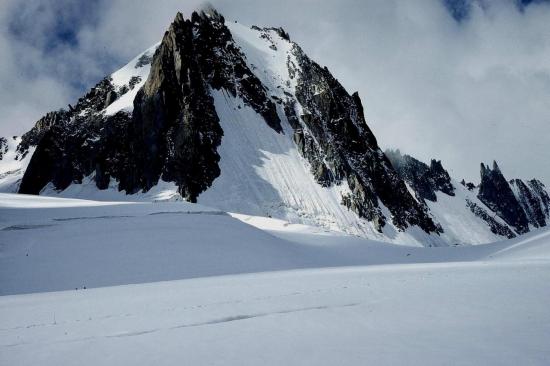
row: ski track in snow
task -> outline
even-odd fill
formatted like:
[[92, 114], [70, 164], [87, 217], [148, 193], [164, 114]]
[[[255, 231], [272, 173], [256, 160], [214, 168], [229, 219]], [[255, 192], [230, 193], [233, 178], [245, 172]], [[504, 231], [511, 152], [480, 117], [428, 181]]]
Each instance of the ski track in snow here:
[[65, 364], [78, 358], [80, 364], [127, 364], [148, 365], [156, 360], [164, 365], [181, 364], [319, 364], [399, 364], [406, 356], [408, 364], [438, 365], [452, 359], [454, 364], [544, 365], [549, 354], [546, 341], [550, 327], [546, 305], [550, 295], [537, 292], [550, 278], [548, 266], [526, 267], [522, 265], [464, 264], [450, 267], [425, 264], [421, 266], [386, 266], [369, 268], [310, 270], [220, 277], [32, 295], [0, 297], [0, 306], [4, 310], [0, 332], [0, 353], [6, 362], [17, 360], [17, 364]]

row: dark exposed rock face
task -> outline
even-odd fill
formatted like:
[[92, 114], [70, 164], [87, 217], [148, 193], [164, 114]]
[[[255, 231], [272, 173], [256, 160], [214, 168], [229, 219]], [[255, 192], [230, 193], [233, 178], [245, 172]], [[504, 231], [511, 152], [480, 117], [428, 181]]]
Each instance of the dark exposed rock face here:
[[48, 112], [45, 116], [38, 120], [34, 127], [22, 136], [22, 140], [18, 147], [18, 153], [25, 154], [30, 146], [36, 146], [51, 126], [58, 124], [64, 124], [68, 121], [70, 114], [64, 110], [60, 110], [56, 112]]
[[450, 196], [454, 196], [455, 195], [454, 191], [455, 189], [451, 182], [450, 177], [448, 173], [443, 167], [441, 161], [439, 160], [432, 159], [430, 165], [430, 170], [432, 174], [432, 178], [434, 186], [439, 190], [446, 194]]
[[161, 176], [164, 180], [176, 182], [183, 197], [194, 202], [199, 194], [209, 187], [220, 172], [218, 164], [220, 158], [217, 152], [223, 134], [209, 89], [223, 89], [234, 96], [238, 95], [264, 118], [267, 124], [278, 132], [282, 131], [279, 118], [274, 104], [267, 96], [261, 83], [248, 68], [228, 29], [224, 26], [224, 18], [211, 9], [210, 12], [194, 13], [190, 20], [185, 20], [182, 15], [178, 14], [166, 34], [154, 57], [149, 77], [143, 89], [139, 91], [134, 103], [133, 120], [129, 130], [131, 159], [129, 172], [120, 178], [120, 188], [132, 193], [140, 189], [148, 189], [155, 185]]
[[[73, 117], [69, 120], [54, 124], [45, 131], [30, 161], [20, 186], [19, 192], [37, 194], [48, 182], [58, 189], [64, 189], [74, 182], [80, 183], [84, 177], [95, 171], [97, 187], [103, 189], [107, 187], [110, 177], [108, 172], [123, 172], [127, 155], [124, 143], [119, 137], [124, 136], [126, 127], [130, 119], [126, 113], [119, 113], [102, 119], [84, 119], [84, 117]], [[73, 130], [74, 124], [78, 124], [78, 133]]]
[[141, 82], [141, 77], [137, 76], [132, 76], [129, 82], [128, 88], [131, 90], [134, 89], [135, 85]]
[[[119, 137], [125, 133], [121, 129], [121, 121], [129, 121], [128, 116], [123, 113], [106, 117], [100, 112], [118, 97], [109, 79], [104, 79], [88, 92], [84, 97], [80, 98], [74, 107], [70, 106], [69, 111], [63, 110], [49, 113], [38, 121], [32, 129], [22, 136], [22, 140], [17, 149], [18, 153], [23, 157], [31, 146], [37, 147], [30, 161], [19, 188], [19, 193], [37, 194], [47, 184], [51, 182], [57, 189], [64, 189], [74, 182], [81, 182], [83, 177], [89, 175], [98, 167], [106, 165], [104, 161], [97, 161], [106, 154], [105, 158], [112, 159], [109, 163], [111, 170], [118, 169], [121, 165], [117, 164], [116, 157], [122, 153], [117, 149], [121, 144]], [[110, 136], [113, 132], [112, 125], [117, 125], [118, 136]], [[112, 142], [112, 147], [106, 144]], [[100, 178], [103, 172], [98, 172]]]
[[473, 191], [476, 187], [474, 183], [468, 182], [466, 182], [463, 178], [460, 183], [470, 191]]
[[288, 65], [291, 75], [295, 75], [297, 83], [296, 97], [303, 110], [303, 115], [297, 117], [294, 106], [288, 103], [285, 107], [287, 118], [295, 131], [294, 140], [302, 154], [311, 163], [314, 176], [322, 186], [340, 184], [345, 178], [352, 193], [343, 199], [343, 203], [362, 217], [377, 224], [379, 229], [385, 224], [386, 220], [378, 203], [379, 199], [392, 213], [394, 226], [404, 229], [411, 225], [417, 225], [427, 232], [440, 232], [439, 228], [421, 206], [413, 198], [385, 155], [380, 149], [374, 136], [366, 123], [361, 102], [357, 93], [350, 96], [343, 87], [330, 73], [327, 68], [323, 68], [308, 58], [298, 46], [294, 45], [293, 51], [299, 65], [292, 65], [290, 59]]
[[547, 189], [543, 183], [536, 179], [532, 179], [527, 183], [535, 195], [539, 197], [541, 201], [542, 211], [547, 214], [545, 215], [550, 218], [550, 196]]
[[[546, 226], [549, 216], [550, 199], [544, 185], [539, 180], [531, 180], [526, 183], [519, 179], [513, 179], [508, 183], [495, 162], [492, 170], [482, 164], [481, 175], [478, 197], [489, 209], [488, 210], [469, 199], [466, 199], [466, 205], [474, 215], [482, 219], [494, 234], [511, 238], [517, 235], [510, 227], [495, 219], [495, 215], [499, 216], [502, 220], [515, 229], [518, 235], [529, 231], [529, 224], [538, 227]], [[440, 191], [451, 196], [455, 195], [449, 175], [442, 166], [441, 162], [432, 160], [429, 166], [408, 155], [403, 155], [398, 151], [388, 150], [386, 154], [399, 174], [409, 185], [414, 191], [417, 199], [422, 202], [425, 200], [436, 201], [436, 196], [435, 192]], [[470, 191], [475, 191], [476, 187], [473, 183], [462, 180], [461, 184]]]
[[486, 222], [492, 233], [509, 238], [517, 237], [512, 230], [508, 227], [498, 222], [491, 214], [481, 207], [475, 203], [470, 201], [471, 200], [466, 199], [466, 204], [468, 208], [472, 211], [472, 213]]
[[[50, 130], [53, 126], [60, 136], [54, 135], [49, 138], [58, 138], [61, 140], [67, 139], [68, 135], [74, 135], [87, 130], [99, 127], [103, 120], [100, 111], [120, 97], [115, 91], [110, 79], [106, 78], [102, 80], [85, 95], [79, 99], [77, 103], [74, 107], [70, 106], [68, 111], [62, 109], [48, 113], [38, 121], [33, 128], [22, 136], [22, 140], [17, 149], [18, 153], [23, 156], [28, 152], [29, 147], [38, 145]], [[53, 142], [45, 142], [45, 144], [53, 145]]]
[[[21, 151], [27, 151], [30, 146], [37, 146], [20, 187], [20, 192], [36, 194], [50, 181], [56, 189], [64, 189], [73, 182], [81, 182], [84, 177], [94, 173], [98, 189], [106, 188], [111, 178], [119, 180], [119, 189], [131, 193], [149, 189], [162, 179], [176, 182], [183, 197], [194, 202], [198, 194], [205, 190], [219, 174], [217, 148], [223, 135], [209, 89], [223, 89], [234, 96], [238, 95], [265, 119], [266, 123], [278, 132], [282, 130], [274, 103], [269, 99], [262, 84], [247, 67], [242, 54], [235, 44], [222, 16], [213, 10], [193, 14], [189, 21], [178, 14], [163, 39], [153, 58], [148, 80], [135, 97], [133, 115], [122, 112], [106, 117], [101, 111], [140, 81], [134, 80], [117, 93], [109, 79], [104, 79], [67, 111], [52, 112], [41, 119], [31, 131], [24, 136], [20, 147]], [[140, 68], [151, 59], [141, 58], [136, 66]]]
[[282, 38], [288, 41], [290, 41], [290, 37], [289, 35], [283, 28], [279, 27], [269, 27], [261, 28], [255, 25], [251, 27], [251, 28], [258, 31], [262, 31], [263, 32], [261, 36], [263, 38], [267, 38], [268, 40], [269, 35], [267, 31], [274, 31]]
[[2, 137], [0, 137], [0, 160], [2, 160], [5, 153], [6, 154], [8, 151], [8, 143], [6, 138]]
[[510, 181], [510, 185], [513, 187], [516, 198], [526, 214], [528, 220], [530, 224], [537, 228], [546, 226], [549, 215], [549, 210], [550, 198], [543, 184], [539, 181], [534, 179], [525, 183], [519, 179], [514, 179]]
[[132, 157], [128, 174], [121, 177], [120, 188], [132, 193], [142, 189], [148, 190], [157, 183], [162, 173], [168, 181], [175, 181], [179, 183], [182, 195], [192, 200], [219, 175], [217, 147], [221, 141], [222, 132], [202, 72], [195, 48], [192, 23], [179, 14], [166, 33], [162, 42], [155, 54], [149, 77], [143, 89], [139, 91], [134, 103], [133, 122], [129, 129], [129, 144]]
[[496, 162], [494, 162], [492, 171], [487, 165], [481, 164], [481, 182], [479, 187], [478, 198], [489, 208], [493, 211], [507, 223], [515, 228], [519, 234], [526, 233], [529, 229], [527, 216], [517, 200], [507, 181], [502, 174]]
[[433, 202], [437, 201], [436, 192], [440, 191], [450, 196], [455, 196], [454, 189], [448, 172], [443, 167], [440, 161], [432, 159], [430, 166], [408, 155], [402, 155], [399, 150], [393, 151], [387, 149], [386, 154], [394, 167], [404, 181], [405, 180], [414, 191], [417, 199], [420, 201], [428, 200]]
[[135, 66], [135, 68], [139, 68], [152, 63], [152, 59], [153, 58], [147, 55], [142, 55], [139, 59]]

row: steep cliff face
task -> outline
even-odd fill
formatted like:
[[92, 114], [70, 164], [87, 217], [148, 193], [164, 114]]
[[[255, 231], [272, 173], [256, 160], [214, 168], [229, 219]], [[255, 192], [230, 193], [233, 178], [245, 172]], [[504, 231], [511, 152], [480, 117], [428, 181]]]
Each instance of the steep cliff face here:
[[[124, 111], [112, 114], [106, 112], [110, 106], [118, 100], [127, 97], [136, 86], [137, 79], [132, 79], [123, 85], [114, 85], [112, 75], [102, 80], [67, 110], [63, 109], [49, 113], [40, 119], [30, 131], [23, 135], [17, 149], [17, 154], [24, 159], [31, 148], [35, 150], [19, 186], [19, 193], [37, 194], [50, 182], [57, 190], [63, 190], [73, 183], [81, 183], [83, 178], [95, 172], [95, 181], [99, 189], [105, 189], [110, 179], [122, 173], [127, 166], [128, 146], [125, 137], [132, 117]], [[145, 68], [145, 63], [138, 68]]]
[[416, 198], [420, 201], [428, 200], [433, 202], [437, 201], [436, 192], [441, 192], [450, 196], [454, 196], [455, 189], [448, 173], [443, 167], [440, 161], [432, 159], [429, 166], [409, 155], [402, 155], [399, 150], [389, 150], [385, 152], [393, 166], [404, 181], [412, 188], [415, 193]]
[[399, 175], [406, 183], [418, 201], [426, 207], [443, 229], [443, 235], [449, 242], [464, 243], [465, 237], [472, 242], [476, 240], [480, 242], [492, 241], [499, 237], [506, 238], [512, 238], [516, 236], [515, 229], [507, 223], [477, 197], [477, 189], [473, 184], [464, 182], [460, 184], [454, 184], [452, 179], [440, 161], [432, 159], [430, 165], [426, 164], [411, 156], [401, 154], [399, 150], [387, 150], [386, 154]]
[[220, 172], [218, 165], [220, 157], [217, 150], [223, 134], [209, 89], [223, 90], [241, 98], [265, 119], [266, 123], [277, 132], [281, 131], [280, 121], [272, 101], [268, 98], [260, 82], [248, 68], [232, 39], [231, 34], [224, 24], [224, 18], [212, 9], [199, 13], [193, 13], [191, 20], [185, 20], [182, 15], [178, 14], [163, 39], [154, 57], [150, 75], [134, 102], [133, 122], [129, 131], [130, 151], [137, 160], [130, 162], [132, 173], [122, 177], [120, 188], [132, 193], [139, 189], [149, 189], [156, 184], [161, 176], [164, 181], [174, 181], [178, 186], [183, 197], [194, 202], [199, 194], [209, 187]]
[[23, 155], [27, 153], [29, 147], [38, 145], [38, 144], [50, 128], [55, 125], [59, 125], [66, 124], [70, 118], [71, 114], [63, 109], [58, 111], [50, 112], [43, 117], [37, 121], [33, 128], [22, 136], [22, 140], [18, 146], [18, 152]]
[[482, 163], [480, 172], [481, 176], [481, 182], [479, 187], [478, 198], [488, 207], [507, 223], [515, 228], [516, 231], [520, 234], [526, 233], [529, 229], [529, 223], [526, 215], [516, 198], [511, 188], [501, 171], [496, 162], [493, 162], [493, 170]]
[[97, 188], [105, 187], [104, 175], [106, 171], [118, 171], [124, 166], [121, 136], [125, 133], [125, 128], [130, 120], [128, 115], [124, 113], [106, 117], [101, 111], [113, 101], [112, 86], [109, 80], [105, 79], [94, 88], [73, 107], [69, 111], [63, 110], [49, 113], [38, 122], [35, 127], [22, 137], [22, 141], [18, 147], [18, 151], [23, 157], [31, 146], [36, 147], [22, 180], [19, 193], [38, 194], [46, 184], [51, 183], [58, 189], [64, 189], [74, 182], [81, 182], [84, 177], [97, 170]]
[[[501, 237], [512, 238], [527, 232], [532, 228], [539, 228], [547, 225], [549, 216], [549, 196], [545, 186], [539, 181], [535, 179], [525, 182], [520, 179], [513, 179], [508, 182], [495, 161], [492, 169], [481, 163], [481, 182], [479, 186], [463, 181], [455, 187], [450, 176], [443, 167], [440, 161], [432, 160], [430, 166], [408, 155], [402, 155], [399, 151], [387, 150], [386, 154], [399, 175], [408, 185], [413, 192], [417, 200], [425, 205], [447, 234], [459, 225], [458, 219], [452, 226], [445, 219], [454, 216], [468, 220], [469, 213], [481, 220], [491, 233]], [[447, 203], [443, 209], [438, 202], [438, 198], [446, 197]], [[460, 208], [465, 206], [470, 213], [460, 212]], [[455, 240], [460, 240], [460, 235], [454, 235]]]
[[102, 81], [68, 111], [53, 112], [44, 117], [23, 139], [21, 150], [31, 145], [39, 145], [20, 187], [20, 193], [37, 193], [50, 181], [56, 189], [63, 190], [73, 182], [81, 182], [83, 177], [94, 173], [98, 189], [105, 189], [111, 177], [119, 181], [119, 189], [132, 193], [149, 189], [158, 183], [160, 178], [177, 183], [181, 196], [194, 202], [199, 194], [205, 190], [219, 174], [217, 148], [223, 134], [209, 92], [210, 88], [221, 89], [240, 96], [260, 114], [275, 131], [281, 132], [280, 121], [273, 103], [267, 96], [261, 83], [247, 67], [240, 52], [235, 46], [222, 16], [213, 10], [193, 14], [187, 21], [178, 13], [152, 58], [141, 56], [135, 68], [143, 67], [153, 61], [147, 80], [135, 97], [132, 114], [121, 112], [111, 115], [104, 110], [140, 81], [135, 77], [117, 91], [108, 78]]
[[476, 217], [478, 217], [485, 222], [488, 226], [491, 232], [497, 235], [511, 239], [512, 238], [516, 237], [516, 235], [512, 229], [505, 223], [500, 222], [494, 217], [494, 213], [490, 211], [485, 209], [478, 204], [469, 199], [466, 199], [466, 205]]
[[547, 187], [540, 181], [536, 179], [533, 179], [528, 182], [528, 185], [534, 195], [539, 197], [541, 205], [541, 209], [543, 213], [545, 213], [547, 218], [546, 222], [548, 223], [548, 218], [550, 218], [550, 195]]
[[[358, 94], [349, 95], [344, 88], [327, 70], [308, 58], [298, 45], [294, 45], [293, 52], [297, 65], [289, 63], [290, 72], [296, 75], [295, 100], [288, 100], [286, 110], [288, 121], [293, 121], [294, 139], [303, 155], [311, 164], [313, 173], [320, 184], [328, 187], [346, 180], [351, 192], [343, 198], [343, 203], [360, 216], [376, 223], [379, 228], [383, 227], [388, 219], [382, 212], [379, 201], [391, 212], [393, 224], [402, 230], [411, 225], [417, 225], [427, 232], [436, 232], [440, 229], [408, 192], [405, 185], [379, 147], [375, 137], [366, 123], [362, 105]], [[301, 106], [301, 114], [296, 116], [294, 102]]]
[[0, 160], [2, 160], [5, 153], [6, 154], [8, 151], [8, 142], [6, 138], [2, 137], [0, 137]]
[[543, 184], [539, 181], [535, 179], [531, 180], [526, 183], [519, 179], [514, 179], [510, 181], [510, 185], [518, 202], [525, 213], [528, 221], [533, 227], [538, 228], [546, 226], [550, 214], [549, 210], [550, 198]]

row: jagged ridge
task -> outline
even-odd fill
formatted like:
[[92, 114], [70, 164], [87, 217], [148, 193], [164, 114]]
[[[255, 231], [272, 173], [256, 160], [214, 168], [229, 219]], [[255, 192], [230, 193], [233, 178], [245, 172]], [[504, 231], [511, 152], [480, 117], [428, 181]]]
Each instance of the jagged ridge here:
[[[38, 193], [49, 181], [60, 190], [94, 172], [98, 189], [104, 189], [111, 178], [119, 180], [119, 189], [131, 193], [152, 188], [161, 179], [175, 182], [184, 198], [194, 202], [219, 174], [217, 148], [223, 135], [208, 88], [222, 89], [241, 98], [264, 118], [267, 124], [280, 134], [282, 131], [275, 105], [266, 95], [266, 88], [247, 66], [243, 55], [235, 45], [221, 15], [211, 8], [208, 12], [194, 13], [188, 21], [179, 13], [164, 37], [153, 58], [150, 74], [144, 86], [135, 97], [132, 116], [122, 113], [105, 117], [99, 111], [112, 103], [118, 96], [108, 79], [101, 82], [70, 111], [59, 111], [48, 115], [25, 137], [23, 147], [37, 143], [38, 148], [30, 163], [20, 188], [21, 193]], [[289, 121], [301, 120], [309, 128], [305, 133], [300, 124], [293, 123], [295, 134], [294, 138], [303, 154], [312, 164], [316, 178], [323, 185], [339, 184], [345, 178], [352, 192], [342, 202], [361, 216], [376, 223], [380, 231], [387, 221], [378, 204], [379, 200], [390, 210], [394, 224], [401, 230], [416, 224], [427, 232], [437, 232], [438, 228], [420, 206], [414, 201], [378, 146], [374, 136], [365, 123], [362, 106], [357, 94], [350, 96], [328, 70], [311, 61], [296, 45], [295, 52], [299, 65], [294, 65], [297, 78], [296, 100], [287, 101], [286, 110]], [[304, 114], [295, 117], [291, 103], [300, 103]], [[100, 143], [83, 146], [89, 135], [98, 136]], [[313, 139], [318, 142], [314, 156], [305, 146]], [[94, 111], [81, 118], [79, 112], [90, 109]], [[281, 31], [281, 35], [288, 39], [288, 35]]]
[[[259, 38], [269, 44], [269, 51], [278, 52], [282, 42], [289, 47], [285, 67], [289, 79], [277, 85], [266, 83], [266, 77], [236, 41], [223, 16], [210, 7], [185, 19], [179, 12], [155, 51], [141, 55], [133, 67], [151, 70], [121, 82], [114, 76], [105, 78], [69, 109], [48, 113], [22, 139], [17, 149], [20, 160], [36, 146], [19, 187], [19, 192], [37, 194], [48, 184], [60, 191], [75, 183], [81, 183], [85, 177], [92, 177], [98, 189], [106, 189], [116, 180], [118, 189], [130, 194], [149, 190], [162, 180], [175, 183], [181, 196], [193, 203], [221, 174], [219, 148], [224, 135], [212, 91], [221, 91], [242, 102], [260, 116], [275, 135], [286, 135], [286, 122], [291, 128], [289, 137], [306, 161], [316, 182], [324, 188], [341, 187], [341, 203], [382, 232], [387, 224], [402, 231], [416, 225], [427, 233], [444, 233], [438, 217], [431, 212], [438, 199], [438, 192], [454, 198], [456, 189], [440, 161], [434, 160], [428, 165], [400, 152], [383, 153], [365, 120], [362, 103], [357, 93], [350, 95], [328, 70], [311, 60], [282, 28], [252, 28]], [[482, 165], [482, 181], [479, 187], [468, 187], [479, 196], [468, 196], [462, 203], [467, 210], [484, 222], [493, 234], [509, 237], [529, 230], [529, 225], [540, 227], [546, 225], [550, 200], [543, 184], [535, 180], [525, 183], [517, 181], [506, 182], [498, 167], [492, 171]], [[121, 101], [130, 96], [134, 107], [120, 108]], [[0, 161], [8, 145], [0, 139]], [[494, 211], [500, 219], [490, 216]]]

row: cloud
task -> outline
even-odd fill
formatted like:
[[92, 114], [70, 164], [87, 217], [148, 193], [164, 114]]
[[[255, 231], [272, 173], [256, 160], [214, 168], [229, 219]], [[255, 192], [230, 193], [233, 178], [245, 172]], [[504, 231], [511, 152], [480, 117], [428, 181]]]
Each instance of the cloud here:
[[46, 112], [64, 107], [75, 99], [89, 84], [83, 85], [82, 80], [96, 79], [104, 72], [101, 61], [89, 52], [85, 52], [77, 43], [77, 34], [70, 33], [78, 28], [76, 23], [80, 20], [82, 28], [87, 23], [82, 20], [91, 18], [82, 16], [81, 10], [74, 1], [45, 2], [31, 1], [21, 4], [15, 1], [5, 0], [0, 5], [0, 51], [2, 55], [0, 73], [0, 133], [4, 135], [19, 134], [25, 131]]
[[[226, 17], [247, 24], [283, 26], [311, 57], [328, 67], [350, 92], [358, 90], [363, 100], [368, 121], [383, 147], [399, 148], [426, 161], [433, 157], [441, 159], [455, 177], [477, 181], [479, 162], [497, 159], [508, 177], [542, 177], [550, 186], [550, 150], [547, 145], [550, 135], [550, 8], [549, 2], [527, 1], [454, 0], [399, 1], [353, 0], [335, 2], [307, 0], [256, 1], [248, 0], [212, 1]], [[44, 113], [70, 104], [93, 84], [160, 39], [178, 9], [188, 14], [200, 1], [171, 0], [160, 3], [143, 0], [94, 1], [83, 11], [71, 1], [37, 1], [14, 5], [15, 1], [7, 0], [0, 5], [0, 51], [3, 55], [0, 72], [0, 134], [19, 133], [27, 129]], [[458, 22], [448, 6], [458, 2], [464, 14]], [[26, 32], [16, 34], [13, 21]]]

